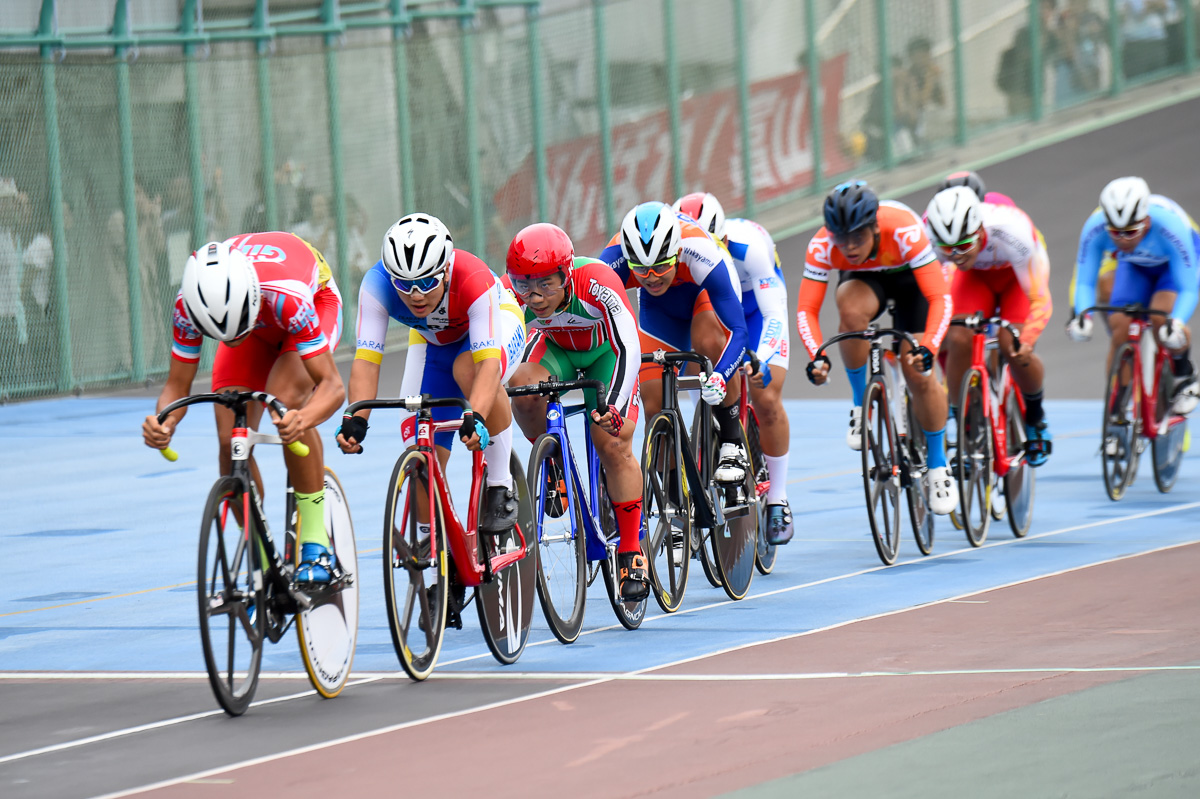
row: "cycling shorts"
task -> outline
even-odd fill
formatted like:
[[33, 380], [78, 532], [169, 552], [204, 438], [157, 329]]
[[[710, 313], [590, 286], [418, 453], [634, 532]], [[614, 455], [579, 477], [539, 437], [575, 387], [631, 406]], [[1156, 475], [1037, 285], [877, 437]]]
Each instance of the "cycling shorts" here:
[[[764, 331], [763, 317], [760, 311], [757, 309], [745, 317], [748, 331], [748, 352], [759, 352], [764, 339], [764, 332], [770, 333], [772, 331]], [[782, 330], [774, 331], [775, 342], [771, 348], [770, 365], [779, 367], [785, 370], [789, 367], [790, 352], [788, 342], [788, 332], [785, 326]]]
[[[691, 339], [691, 324], [694, 317], [706, 311], [714, 311], [707, 291], [694, 284], [684, 284], [673, 288], [663, 295], [655, 297], [643, 289], [639, 291], [639, 333], [642, 353], [651, 353], [658, 349], [668, 352], [688, 351], [692, 350]], [[640, 381], [660, 379], [662, 367], [652, 363], [642, 365], [639, 376]]]
[[839, 284], [852, 280], [864, 282], [871, 288], [877, 299], [879, 308], [872, 321], [880, 319], [886, 311], [888, 299], [894, 300], [895, 310], [895, 324], [898, 329], [911, 334], [923, 333], [926, 328], [929, 309], [928, 302], [921, 290], [913, 270], [909, 268], [889, 272], [858, 270], [844, 270], [839, 272]]
[[1178, 293], [1179, 289], [1171, 276], [1169, 263], [1154, 267], [1136, 266], [1119, 260], [1115, 276], [1109, 304], [1114, 305], [1136, 304], [1149, 307], [1152, 296], [1161, 291]]
[[[616, 371], [617, 355], [609, 346], [605, 345], [584, 351], [575, 351], [564, 349], [540, 331], [536, 330], [530, 334], [524, 357], [525, 362], [537, 363], [548, 371], [552, 379], [563, 381], [573, 380], [579, 377], [598, 380], [604, 385], [603, 395], [607, 395], [611, 387], [608, 383]], [[624, 419], [636, 425], [639, 413], [638, 388], [636, 383], [632, 395], [625, 408], [617, 409]], [[598, 401], [595, 390], [585, 389], [584, 394], [588, 408], [595, 408]]]
[[[232, 387], [244, 387], [253, 391], [264, 391], [273, 366], [282, 353], [297, 351], [296, 342], [284, 329], [272, 326], [255, 329], [245, 340], [235, 347], [219, 342], [213, 366], [212, 387], [213, 392]], [[318, 290], [313, 299], [320, 327], [328, 342], [330, 353], [334, 351], [341, 337], [342, 325], [342, 301], [339, 293], [327, 286]]]
[[1009, 268], [984, 270], [960, 270], [956, 273], [952, 288], [953, 309], [956, 316], [978, 313], [988, 317], [998, 314], [1013, 325], [1023, 325], [1027, 320], [1031, 306], [1029, 298], [1021, 286], [1014, 271]]
[[[454, 360], [465, 353], [470, 358], [471, 344], [469, 336], [465, 336], [459, 341], [441, 345], [431, 343], [415, 329], [410, 331], [409, 346], [406, 357], [400, 392], [401, 397], [428, 394], [434, 398], [462, 398], [466, 396], [453, 377]], [[500, 333], [496, 339], [504, 344], [501, 348], [501, 385], [507, 384], [520, 361], [519, 353], [523, 351], [525, 343], [524, 319], [506, 308], [500, 311]], [[411, 446], [415, 441], [416, 433], [415, 414], [401, 410], [401, 428], [405, 446]], [[459, 418], [462, 412], [456, 407], [439, 407], [432, 410], [434, 421], [445, 421]], [[434, 434], [435, 445], [450, 449], [458, 434], [453, 431], [443, 431]]]

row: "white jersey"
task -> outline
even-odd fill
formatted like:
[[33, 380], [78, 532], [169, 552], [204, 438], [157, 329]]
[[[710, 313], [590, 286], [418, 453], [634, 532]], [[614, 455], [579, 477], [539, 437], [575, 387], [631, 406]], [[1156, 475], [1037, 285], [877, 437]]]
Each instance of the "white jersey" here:
[[[770, 357], [772, 364], [788, 368], [788, 347], [787, 320], [788, 306], [786, 288], [774, 241], [765, 229], [751, 220], [740, 218], [726, 220], [727, 247], [740, 285], [743, 309], [748, 322], [750, 337], [749, 346], [763, 363]], [[762, 318], [756, 323], [756, 315]]]

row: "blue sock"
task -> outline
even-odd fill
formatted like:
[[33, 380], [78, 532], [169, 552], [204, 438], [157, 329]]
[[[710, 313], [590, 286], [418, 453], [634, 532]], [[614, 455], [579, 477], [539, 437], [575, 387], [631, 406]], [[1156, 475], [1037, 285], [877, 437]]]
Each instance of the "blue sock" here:
[[846, 368], [846, 371], [852, 391], [853, 405], [859, 408], [862, 404], [866, 386], [867, 364], [855, 369]]
[[927, 448], [928, 468], [938, 468], [947, 466], [944, 438], [945, 436], [945, 427], [935, 432], [923, 431], [927, 441]]

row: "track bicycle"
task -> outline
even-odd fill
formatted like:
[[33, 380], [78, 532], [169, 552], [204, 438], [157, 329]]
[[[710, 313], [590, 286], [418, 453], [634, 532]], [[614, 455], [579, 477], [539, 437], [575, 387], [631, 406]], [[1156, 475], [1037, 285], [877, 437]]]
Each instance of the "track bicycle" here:
[[[604, 395], [605, 385], [596, 379], [552, 380], [506, 389], [510, 397], [539, 395], [547, 397], [546, 431], [535, 440], [529, 460], [529, 474], [538, 551], [537, 592], [546, 619], [556, 638], [564, 644], [573, 643], [581, 633], [587, 588], [600, 571], [608, 597], [617, 618], [626, 629], [637, 629], [645, 615], [647, 600], [623, 601], [620, 596], [617, 548], [619, 542], [615, 514], [607, 492], [604, 472], [590, 434], [585, 434], [585, 456], [588, 483], [586, 492], [565, 425], [567, 418], [593, 411], [584, 404], [564, 406], [559, 395], [575, 389], [594, 389], [598, 398]], [[594, 410], [603, 416], [608, 408], [598, 405]]]
[[[643, 451], [643, 516], [648, 538], [647, 548], [652, 591], [664, 612], [673, 612], [679, 608], [685, 591], [692, 547], [696, 548], [707, 579], [736, 601], [746, 597], [755, 569], [759, 520], [758, 497], [754, 470], [750, 463], [744, 463], [744, 479], [735, 483], [723, 483], [713, 480], [720, 444], [712, 407], [698, 399], [690, 436], [677, 401], [680, 390], [699, 390], [705, 375], [712, 371], [711, 361], [700, 353], [654, 351], [642, 355], [642, 362], [656, 364], [662, 371], [662, 409], [647, 423]], [[699, 376], [679, 375], [680, 364], [695, 363], [702, 372]], [[747, 404], [747, 391], [743, 390], [739, 402]], [[749, 451], [743, 430], [743, 446]]]
[[[751, 402], [743, 401], [739, 403], [739, 414], [746, 436], [748, 446], [747, 451], [753, 471], [759, 518], [755, 560], [755, 566], [759, 573], [765, 576], [773, 570], [777, 555], [778, 546], [767, 542], [767, 497], [770, 486], [769, 472], [761, 445], [761, 431], [755, 410]], [[751, 350], [747, 355], [754, 370], [766, 367], [759, 364], [756, 354]]]
[[[220, 706], [232, 717], [244, 713], [253, 699], [261, 667], [264, 639], [277, 644], [295, 620], [302, 659], [311, 684], [326, 699], [338, 695], [348, 679], [354, 654], [358, 622], [358, 595], [356, 550], [352, 522], [344, 490], [331, 468], [324, 468], [326, 530], [335, 559], [331, 582], [318, 586], [298, 588], [293, 577], [300, 558], [295, 536], [299, 525], [293, 488], [289, 480], [286, 492], [283, 549], [277, 547], [263, 510], [260, 488], [251, 477], [250, 461], [255, 444], [282, 443], [277, 435], [260, 433], [247, 426], [247, 404], [258, 401], [282, 417], [288, 410], [273, 396], [264, 392], [223, 392], [188, 396], [165, 407], [157, 416], [161, 424], [175, 410], [200, 403], [221, 404], [235, 413], [231, 441], [232, 473], [218, 478], [209, 492], [201, 522], [197, 579], [201, 641], [210, 685]], [[298, 441], [287, 446], [297, 455], [308, 456], [308, 447]], [[161, 451], [169, 461], [178, 459], [171, 448]]]
[[1176, 480], [1188, 440], [1187, 417], [1171, 412], [1174, 377], [1170, 352], [1157, 344], [1150, 321], [1154, 315], [1169, 319], [1169, 312], [1135, 306], [1091, 306], [1083, 312], [1123, 313], [1131, 318], [1128, 339], [1117, 351], [1110, 366], [1105, 386], [1101, 452], [1103, 477], [1108, 497], [1114, 501], [1120, 500], [1136, 478], [1140, 457], [1149, 439], [1155, 486], [1162, 493], [1170, 492]]
[[[486, 460], [482, 451], [472, 452], [472, 478], [465, 524], [456, 513], [441, 463], [434, 448], [434, 434], [443, 431], [458, 431], [461, 420], [433, 421], [432, 408], [457, 406], [465, 413], [472, 409], [464, 398], [433, 398], [424, 394], [402, 398], [364, 400], [348, 405], [347, 414], [376, 409], [401, 409], [416, 413], [416, 444], [399, 455], [390, 479], [385, 508], [383, 536], [383, 570], [385, 601], [393, 643], [404, 672], [417, 682], [431, 675], [441, 650], [447, 625], [461, 629], [461, 612], [474, 600], [487, 647], [498, 662], [507, 665], [516, 661], [527, 644], [532, 617], [536, 577], [536, 549], [527, 549], [525, 531], [533, 530], [530, 498], [523, 470], [514, 453], [509, 460], [518, 506], [518, 524], [499, 536], [480, 531], [477, 526], [486, 477]], [[466, 598], [466, 588], [474, 588], [473, 597]]]
[[[914, 350], [919, 344], [911, 334], [894, 328], [876, 328], [873, 323], [864, 330], [840, 333], [826, 340], [814, 355], [813, 362], [823, 359], [826, 348], [841, 340], [860, 339], [870, 342], [869, 377], [863, 397], [861, 423], [862, 435], [862, 473], [870, 528], [878, 556], [885, 565], [893, 565], [898, 555], [901, 520], [901, 493], [905, 494], [910, 522], [918, 548], [923, 555], [931, 554], [934, 538], [934, 518], [929, 509], [924, 477], [928, 470], [926, 441], [899, 363], [901, 341], [906, 341]], [[891, 339], [887, 347], [882, 339]], [[889, 301], [888, 312], [894, 311]]]

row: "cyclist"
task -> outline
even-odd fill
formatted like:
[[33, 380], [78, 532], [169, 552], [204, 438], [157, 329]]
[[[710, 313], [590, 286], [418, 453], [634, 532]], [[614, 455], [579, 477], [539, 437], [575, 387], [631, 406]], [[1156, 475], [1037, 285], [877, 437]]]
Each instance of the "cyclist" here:
[[[302, 557], [294, 578], [299, 585], [329, 583], [336, 563], [325, 528], [323, 448], [316, 426], [330, 417], [345, 401], [345, 389], [332, 356], [341, 335], [342, 300], [324, 257], [306, 241], [285, 231], [238, 235], [224, 242], [210, 242], [189, 256], [173, 311], [173, 348], [167, 379], [156, 405], [159, 410], [189, 394], [198, 368], [204, 335], [219, 341], [212, 371], [212, 391], [266, 391], [276, 396], [290, 410], [275, 422], [284, 444], [300, 441], [311, 449], [306, 458], [284, 449], [284, 460], [293, 485], [300, 524], [298, 539]], [[165, 450], [187, 409], [179, 409], [160, 425], [155, 415], [147, 416], [142, 426], [145, 444]], [[219, 468], [222, 475], [231, 474], [231, 435], [234, 419], [232, 410], [214, 404], [219, 442]], [[252, 408], [247, 422], [255, 427], [261, 418], [261, 407]], [[258, 487], [264, 486], [254, 460], [250, 466]]]
[[[360, 287], [356, 354], [350, 371], [350, 402], [376, 398], [388, 321], [392, 318], [411, 328], [400, 391], [401, 397], [427, 393], [435, 397], [468, 397], [471, 411], [462, 414], [458, 435], [471, 452], [492, 446], [487, 460], [486, 501], [480, 511], [479, 530], [499, 534], [511, 529], [517, 521], [517, 503], [510, 470], [512, 437], [510, 405], [503, 388], [518, 363], [526, 337], [520, 311], [513, 297], [479, 258], [464, 250], [455, 248], [450, 233], [440, 220], [423, 212], [405, 215], [389, 228], [383, 240], [381, 258], [364, 277]], [[345, 453], [360, 453], [368, 430], [369, 410], [344, 416], [336, 441]], [[442, 465], [447, 463], [454, 436], [452, 432], [435, 433], [435, 442]], [[415, 414], [403, 412], [401, 427], [406, 447], [415, 442]], [[434, 420], [445, 421], [453, 418], [453, 408], [434, 408]]]
[[[1095, 304], [1096, 281], [1105, 248], [1111, 240], [1117, 251], [1117, 264], [1110, 305], [1139, 305], [1168, 312], [1171, 318], [1151, 317], [1157, 340], [1172, 354], [1175, 382], [1172, 400], [1172, 412], [1189, 414], [1200, 400], [1200, 391], [1190, 357], [1190, 333], [1186, 324], [1200, 299], [1200, 268], [1197, 263], [1200, 235], [1186, 211], [1165, 196], [1152, 194], [1144, 178], [1125, 177], [1112, 180], [1100, 193], [1100, 207], [1085, 222], [1080, 238], [1076, 269], [1075, 314], [1067, 324], [1067, 335], [1077, 341], [1089, 340], [1092, 330], [1091, 317], [1080, 312]], [[1130, 318], [1120, 312], [1108, 316], [1112, 333], [1108, 361], [1128, 337]]]
[[748, 336], [748, 348], [755, 356], [758, 367], [749, 379], [749, 391], [760, 425], [760, 442], [769, 475], [766, 539], [771, 544], [786, 544], [793, 536], [792, 516], [786, 495], [790, 433], [789, 422], [782, 405], [782, 390], [789, 363], [786, 287], [774, 241], [766, 230], [751, 220], [739, 218], [727, 219], [720, 203], [713, 194], [700, 192], [686, 195], [675, 202], [675, 209], [685, 214], [725, 246], [738, 276]]
[[[999, 345], [1025, 401], [1025, 423], [1028, 442], [1047, 441], [1051, 438], [1042, 405], [1044, 366], [1033, 347], [1052, 314], [1052, 304], [1049, 289], [1049, 261], [1045, 245], [1027, 214], [1015, 206], [983, 203], [969, 187], [957, 186], [936, 193], [926, 209], [927, 226], [940, 259], [951, 262], [957, 267], [952, 286], [952, 298], [956, 319], [977, 313], [987, 317], [998, 314], [1020, 329], [1020, 349], [1015, 351], [1013, 337], [1005, 329], [999, 332]], [[944, 349], [948, 352], [947, 380], [951, 412], [957, 419], [960, 385], [971, 358], [972, 331], [962, 327], [951, 327]], [[1047, 459], [1044, 445], [1030, 447], [1028, 459], [1031, 466], [1041, 466]]]
[[[530, 385], [549, 379], [572, 380], [579, 376], [600, 380], [605, 386], [602, 405], [608, 409], [602, 416], [593, 409], [591, 435], [605, 472], [607, 489], [614, 508], [619, 533], [618, 560], [621, 597], [636, 602], [649, 595], [647, 564], [639, 545], [642, 514], [642, 473], [631, 448], [638, 415], [637, 382], [640, 365], [637, 323], [621, 280], [605, 262], [576, 256], [569, 236], [554, 224], [538, 223], [520, 230], [511, 242], [506, 259], [507, 274], [501, 279], [509, 284], [525, 307], [525, 321], [529, 331], [523, 361], [513, 374], [512, 385]], [[513, 409], [518, 423], [530, 441], [545, 430], [546, 401], [543, 396], [514, 397]], [[584, 392], [591, 407], [598, 405], [594, 390]]]
[[1015, 202], [1008, 196], [999, 192], [989, 191], [979, 175], [973, 171], [960, 171], [949, 174], [935, 189], [935, 193], [958, 186], [964, 186], [968, 188], [978, 197], [980, 201], [996, 205], [1016, 206]]
[[[644, 202], [627, 212], [620, 229], [599, 256], [616, 271], [628, 288], [639, 288], [639, 329], [642, 352], [696, 350], [714, 362], [713, 372], [706, 376], [701, 390], [701, 399], [713, 407], [719, 430], [720, 447], [714, 477], [719, 482], [736, 482], [744, 479], [746, 458], [737, 404], [741, 387], [739, 367], [745, 354], [747, 335], [738, 280], [723, 246], [691, 220], [662, 202]], [[641, 398], [648, 419], [661, 409], [661, 369], [653, 364], [645, 364], [641, 373]]]
[[[864, 181], [851, 181], [836, 186], [827, 197], [823, 208], [825, 224], [808, 244], [805, 270], [799, 292], [797, 323], [801, 340], [812, 359], [822, 342], [818, 319], [831, 269], [841, 272], [836, 295], [841, 332], [863, 330], [883, 313], [890, 298], [894, 302], [897, 327], [921, 338], [918, 348], [904, 351], [900, 363], [914, 401], [916, 414], [928, 441], [928, 471], [926, 475], [930, 509], [937, 515], [949, 514], [957, 506], [957, 487], [948, 467], [945, 453], [946, 395], [932, 373], [935, 354], [949, 327], [952, 305], [945, 279], [917, 214], [894, 200], [881, 202]], [[862, 449], [862, 402], [867, 380], [868, 341], [849, 340], [839, 343], [854, 398], [846, 444], [855, 451]], [[816, 385], [827, 383], [831, 363], [825, 356], [807, 365], [807, 376]]]

